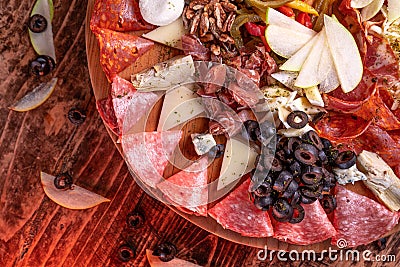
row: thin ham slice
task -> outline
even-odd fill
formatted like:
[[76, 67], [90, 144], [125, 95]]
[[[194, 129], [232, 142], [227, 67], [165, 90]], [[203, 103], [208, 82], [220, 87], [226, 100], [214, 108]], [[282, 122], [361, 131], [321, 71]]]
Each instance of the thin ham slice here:
[[182, 135], [182, 131], [167, 131], [163, 132], [146, 132], [122, 135], [121, 141], [125, 159], [131, 169], [144, 183], [153, 188], [163, 179], [162, 175], [174, 151], [177, 146]]
[[274, 223], [274, 238], [290, 243], [300, 245], [307, 245], [321, 242], [334, 236], [336, 232], [333, 226], [329, 220], [326, 214], [318, 200], [310, 204], [301, 204], [305, 212], [305, 216], [303, 220], [299, 223], [293, 224], [287, 222], [285, 223], [273, 221]]
[[186, 169], [179, 172], [157, 185], [157, 186], [163, 193], [166, 198], [174, 205], [181, 210], [188, 213], [193, 213], [197, 215], [207, 216], [208, 187], [207, 189], [208, 178], [207, 171], [208, 161], [207, 157], [203, 157]]
[[398, 224], [399, 218], [399, 213], [391, 212], [383, 205], [365, 196], [360, 195], [347, 189], [343, 186], [337, 185], [336, 200], [337, 198], [337, 207], [334, 212], [333, 224], [337, 232], [335, 236], [332, 239], [332, 244], [336, 244], [338, 240], [345, 241], [348, 247], [355, 247], [360, 245], [367, 244], [379, 238], [392, 229]]
[[270, 218], [267, 212], [259, 210], [255, 206], [250, 200], [248, 190], [250, 181], [249, 179], [209, 210], [208, 214], [212, 217], [225, 228], [233, 231], [239, 233], [244, 236], [257, 237], [268, 237], [273, 235], [273, 230]]

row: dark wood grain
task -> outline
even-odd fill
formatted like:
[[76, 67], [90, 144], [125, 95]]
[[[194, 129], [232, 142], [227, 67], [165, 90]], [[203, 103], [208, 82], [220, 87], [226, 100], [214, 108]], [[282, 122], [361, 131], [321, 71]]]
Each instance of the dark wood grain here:
[[[308, 261], [280, 262], [275, 254], [272, 261], [257, 261], [258, 249], [236, 244], [217, 237], [195, 226], [143, 192], [135, 183], [101, 121], [95, 108], [95, 103], [88, 72], [85, 47], [85, 28], [86, 0], [55, 1], [55, 14], [53, 24], [58, 65], [54, 74], [60, 79], [54, 94], [40, 108], [24, 113], [11, 111], [6, 108], [43, 80], [32, 76], [28, 70], [28, 64], [35, 56], [28, 37], [26, 24], [34, 1], [11, 0], [0, 2], [0, 176], [0, 266], [146, 266], [145, 249], [153, 249], [161, 242], [170, 241], [178, 247], [179, 257], [202, 265], [213, 266], [314, 266], [322, 265], [339, 266], [382, 266], [378, 263], [330, 261], [327, 256], [321, 263]], [[40, 184], [39, 171], [55, 174], [66, 170], [73, 175], [75, 183], [111, 199], [110, 203], [103, 204], [91, 209], [80, 211], [69, 210], [59, 206], [45, 196]], [[386, 249], [379, 253], [374, 244], [359, 247], [359, 251], [367, 249], [382, 255], [393, 254], [399, 259], [400, 233], [389, 237]], [[73, 106], [86, 110], [87, 118], [81, 126], [75, 126], [68, 121], [66, 114]], [[128, 263], [122, 263], [117, 256], [118, 246], [128, 243], [136, 248], [136, 257]], [[143, 228], [129, 229], [125, 222], [127, 214], [134, 210], [143, 213], [145, 218]], [[388, 263], [384, 266], [396, 266], [396, 263]]]

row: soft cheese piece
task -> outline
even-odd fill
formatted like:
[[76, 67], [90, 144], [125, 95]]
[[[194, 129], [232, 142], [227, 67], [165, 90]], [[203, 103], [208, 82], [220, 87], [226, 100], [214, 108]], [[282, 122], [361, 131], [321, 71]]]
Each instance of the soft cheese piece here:
[[154, 25], [161, 26], [167, 25], [171, 23], [180, 17], [183, 11], [184, 5], [184, 0], [139, 0], [139, 6], [140, 12], [144, 20], [149, 23]]
[[163, 131], [168, 130], [176, 126], [188, 121], [193, 118], [205, 111], [200, 97], [193, 91], [191, 90], [192, 86], [190, 85], [183, 85], [170, 90], [165, 94], [162, 110], [160, 116], [157, 131]]
[[255, 161], [258, 154], [255, 150], [248, 145], [234, 138], [227, 139], [226, 147], [222, 164], [221, 169], [220, 175], [218, 181], [217, 190], [219, 190], [239, 179], [244, 175], [252, 170], [255, 166]]
[[347, 169], [333, 168], [333, 172], [338, 183], [342, 185], [344, 185], [348, 183], [350, 183], [354, 184], [354, 182], [363, 180], [367, 180], [367, 177], [363, 173], [358, 170], [356, 165], [353, 165], [353, 166]]
[[207, 153], [215, 146], [216, 146], [216, 142], [212, 134], [193, 134], [191, 135], [194, 148], [195, 150], [198, 155], [203, 155]]

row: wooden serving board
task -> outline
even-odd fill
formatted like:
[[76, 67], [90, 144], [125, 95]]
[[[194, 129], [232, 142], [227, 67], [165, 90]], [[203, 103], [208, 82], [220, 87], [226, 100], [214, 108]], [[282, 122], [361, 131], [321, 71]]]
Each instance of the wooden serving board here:
[[[168, 206], [181, 216], [205, 230], [225, 239], [241, 244], [261, 248], [267, 248], [273, 250], [286, 250], [284, 251], [296, 250], [300, 252], [306, 249], [318, 252], [331, 247], [330, 240], [307, 246], [294, 245], [271, 238], [257, 238], [245, 237], [235, 232], [222, 228], [215, 220], [210, 217], [200, 217], [183, 213], [172, 206]], [[110, 85], [99, 63], [99, 48], [97, 40], [95, 36], [90, 29], [90, 20], [95, 0], [89, 0], [87, 9], [85, 34], [86, 36], [86, 48], [89, 72], [96, 101], [108, 96]], [[131, 74], [135, 73], [148, 68], [159, 62], [166, 60], [174, 56], [179, 54], [179, 51], [162, 45], [155, 44], [155, 46], [143, 56], [138, 59], [135, 63], [119, 74], [123, 78], [130, 80]], [[194, 132], [203, 132], [208, 126], [204, 122], [200, 120], [183, 127], [183, 136], [189, 136]], [[146, 126], [146, 131], [153, 131], [157, 127], [158, 115], [162, 107], [162, 103], [158, 103], [153, 110]], [[364, 187], [360, 182], [353, 186], [347, 186], [353, 191], [374, 198], [370, 191]], [[222, 159], [217, 159], [216, 161], [208, 171], [209, 175], [216, 178], [219, 174], [219, 169]], [[181, 151], [188, 151], [186, 156], [195, 155], [193, 147], [189, 144], [180, 144]], [[107, 128], [108, 132], [114, 143], [122, 155], [122, 150], [120, 145], [117, 141], [117, 136]], [[178, 171], [178, 170], [170, 166], [166, 171], [166, 175], [169, 176]], [[396, 225], [398, 226], [386, 235], [400, 231], [400, 225]], [[134, 177], [137, 183], [144, 187], [139, 178]]]

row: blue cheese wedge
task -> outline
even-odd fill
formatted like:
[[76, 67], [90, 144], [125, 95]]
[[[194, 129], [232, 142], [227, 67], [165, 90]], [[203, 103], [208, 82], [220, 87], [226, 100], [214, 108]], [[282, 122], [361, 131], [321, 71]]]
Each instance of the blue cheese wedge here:
[[192, 90], [193, 86], [188, 84], [176, 87], [166, 92], [164, 99], [162, 110], [160, 115], [157, 130], [160, 131], [165, 131], [184, 123], [196, 117], [205, 111], [204, 107], [203, 107], [201, 98]]
[[231, 138], [227, 140], [225, 151], [217, 186], [217, 190], [220, 190], [230, 184], [239, 179], [244, 175], [251, 171], [255, 166], [255, 161], [258, 154], [255, 150], [248, 145], [234, 138]]
[[211, 148], [212, 148], [217, 145], [215, 140], [212, 134], [192, 134], [191, 136], [194, 147], [195, 150], [198, 155], [203, 155], [209, 152]]
[[357, 181], [363, 181], [367, 180], [367, 178], [364, 173], [363, 173], [358, 170], [356, 165], [353, 165], [353, 166], [347, 169], [333, 168], [333, 173], [339, 184], [344, 185], [350, 183], [354, 184]]
[[175, 57], [167, 61], [159, 63], [155, 65], [151, 68], [142, 72], [135, 74], [131, 76], [132, 83], [137, 90], [146, 92], [151, 91], [164, 91], [175, 87], [183, 84], [187, 84], [193, 82], [193, 76], [195, 72], [195, 68], [193, 59], [190, 55], [188, 56], [181, 56]]

